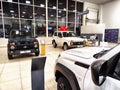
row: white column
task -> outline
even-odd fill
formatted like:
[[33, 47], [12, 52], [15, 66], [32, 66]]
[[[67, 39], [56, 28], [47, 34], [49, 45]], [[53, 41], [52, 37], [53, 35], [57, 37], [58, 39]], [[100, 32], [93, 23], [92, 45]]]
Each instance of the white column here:
[[48, 0], [46, 0], [46, 37], [48, 37]]

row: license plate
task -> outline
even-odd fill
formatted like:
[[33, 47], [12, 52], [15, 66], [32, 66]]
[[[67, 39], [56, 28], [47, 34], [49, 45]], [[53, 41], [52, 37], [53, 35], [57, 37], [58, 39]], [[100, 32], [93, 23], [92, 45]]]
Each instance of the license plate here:
[[26, 51], [20, 51], [21, 54], [26, 53], [30, 53], [32, 51], [28, 50]]
[[83, 45], [79, 45], [76, 47], [80, 48], [78, 47], [83, 47]]

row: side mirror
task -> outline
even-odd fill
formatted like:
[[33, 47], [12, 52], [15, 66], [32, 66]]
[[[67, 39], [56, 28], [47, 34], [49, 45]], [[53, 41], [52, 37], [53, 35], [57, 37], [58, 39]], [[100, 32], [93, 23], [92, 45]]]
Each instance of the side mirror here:
[[92, 63], [91, 68], [92, 79], [95, 85], [99, 86], [103, 84], [106, 78], [106, 71], [107, 63], [103, 60], [98, 60], [100, 61], [96, 61]]

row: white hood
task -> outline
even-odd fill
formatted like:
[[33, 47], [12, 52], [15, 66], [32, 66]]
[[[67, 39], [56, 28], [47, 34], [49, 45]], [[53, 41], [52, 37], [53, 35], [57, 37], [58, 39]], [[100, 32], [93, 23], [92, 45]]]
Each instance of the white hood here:
[[64, 37], [63, 39], [70, 41], [71, 41], [71, 40], [76, 42], [79, 41], [84, 41], [84, 39], [79, 37]]
[[105, 47], [107, 48], [103, 47], [85, 47], [83, 48], [79, 48], [68, 50], [63, 52], [62, 55], [63, 58], [67, 58], [68, 60], [72, 60], [74, 63], [76, 61], [90, 65], [92, 62], [96, 60], [97, 59], [93, 57], [93, 55], [101, 51], [111, 49], [109, 48]]

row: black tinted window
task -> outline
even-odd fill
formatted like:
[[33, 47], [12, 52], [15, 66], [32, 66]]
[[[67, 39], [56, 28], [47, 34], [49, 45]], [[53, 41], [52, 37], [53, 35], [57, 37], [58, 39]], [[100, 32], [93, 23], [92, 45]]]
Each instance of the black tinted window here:
[[113, 75], [116, 79], [120, 80], [120, 56], [118, 56], [118, 60], [119, 59], [115, 68]]
[[57, 32], [56, 33], [55, 31], [54, 36], [57, 36]]

